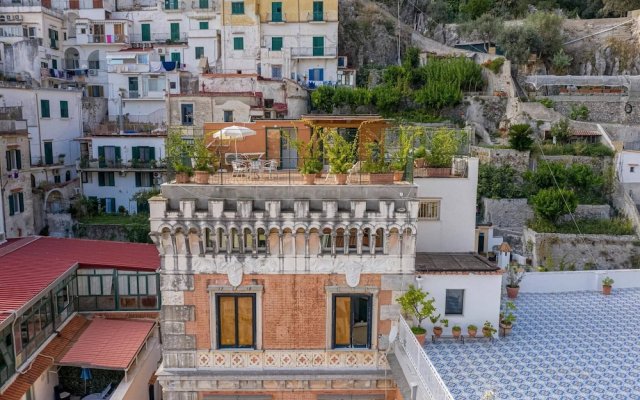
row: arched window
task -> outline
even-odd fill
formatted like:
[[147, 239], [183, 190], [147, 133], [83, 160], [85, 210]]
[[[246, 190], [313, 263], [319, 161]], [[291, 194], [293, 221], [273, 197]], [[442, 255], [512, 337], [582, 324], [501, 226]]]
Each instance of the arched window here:
[[283, 232], [283, 255], [294, 255], [294, 244], [293, 235], [291, 229], [287, 228], [285, 228]]
[[176, 254], [184, 254], [186, 253], [185, 240], [185, 235], [181, 228], [175, 231]]
[[269, 232], [269, 245], [268, 243], [269, 254], [274, 255], [280, 255], [280, 239], [279, 232], [277, 228], [272, 228]]
[[310, 256], [314, 256], [320, 254], [320, 237], [319, 232], [317, 228], [312, 228], [309, 232], [309, 237], [308, 241], [309, 245], [309, 254]]
[[336, 231], [335, 243], [336, 253], [342, 253], [344, 249], [345, 243], [345, 231], [342, 227], [336, 230]]
[[200, 239], [198, 234], [196, 230], [195, 229], [191, 229], [188, 236], [190, 252], [193, 255], [199, 255], [200, 253]]
[[173, 247], [171, 239], [170, 231], [168, 228], [164, 228], [161, 233], [161, 241], [164, 254], [173, 254]]
[[322, 232], [322, 237], [321, 242], [322, 250], [324, 253], [331, 254], [332, 250], [332, 232], [330, 228], [324, 228]]
[[375, 237], [375, 252], [378, 253], [383, 253], [384, 251], [384, 231], [381, 227], [376, 230]]
[[355, 228], [351, 228], [349, 231], [349, 242], [348, 249], [349, 253], [357, 253], [358, 232], [359, 231]]
[[222, 228], [218, 228], [217, 231], [217, 236], [218, 252], [220, 253], [224, 253], [228, 251], [227, 244], [227, 238], [225, 230]]
[[204, 239], [205, 251], [207, 253], [213, 253], [214, 251], [214, 235], [212, 234], [212, 230], [208, 228], [205, 228], [205, 235]]
[[258, 228], [257, 233], [257, 252], [260, 253], [266, 253], [267, 249], [267, 237], [264, 228]]
[[234, 253], [239, 253], [241, 250], [241, 246], [239, 233], [237, 228], [232, 228], [231, 231], [229, 240], [231, 241], [231, 252]]
[[389, 233], [388, 244], [388, 254], [391, 255], [399, 255], [400, 253], [400, 249], [399, 232], [397, 228], [392, 228]]
[[302, 228], [298, 228], [296, 232], [295, 239], [295, 249], [296, 255], [305, 255], [306, 240], [305, 235], [305, 230]]
[[254, 237], [252, 231], [248, 228], [244, 228], [243, 234], [244, 244], [244, 252], [252, 252], [254, 249], [255, 244], [254, 243]]

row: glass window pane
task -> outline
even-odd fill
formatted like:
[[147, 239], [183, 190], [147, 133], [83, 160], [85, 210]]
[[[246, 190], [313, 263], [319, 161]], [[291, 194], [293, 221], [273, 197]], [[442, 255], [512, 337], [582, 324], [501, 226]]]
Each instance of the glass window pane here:
[[248, 297], [238, 297], [238, 346], [253, 346], [254, 342], [253, 337], [253, 297], [246, 296]]
[[235, 298], [230, 296], [221, 296], [218, 298], [219, 304], [219, 329], [220, 335], [219, 342], [221, 346], [234, 346], [236, 333], [235, 328]]
[[88, 294], [94, 295], [98, 295], [102, 294], [101, 285], [101, 277], [99, 276], [91, 276], [90, 279], [90, 293]]
[[335, 345], [340, 346], [349, 346], [351, 342], [350, 321], [351, 323], [351, 298], [343, 296], [341, 297], [335, 297], [335, 321], [334, 325], [335, 333]]
[[459, 315], [463, 314], [463, 305], [464, 289], [446, 289], [446, 301], [445, 314], [450, 315]]
[[147, 275], [147, 294], [152, 295], [156, 295], [157, 293], [157, 289], [156, 285], [157, 281], [155, 275]]
[[352, 337], [353, 339], [352, 346], [364, 347], [368, 345], [369, 310], [369, 306], [370, 296], [361, 296], [359, 297], [353, 298], [354, 302], [353, 307], [354, 320]]

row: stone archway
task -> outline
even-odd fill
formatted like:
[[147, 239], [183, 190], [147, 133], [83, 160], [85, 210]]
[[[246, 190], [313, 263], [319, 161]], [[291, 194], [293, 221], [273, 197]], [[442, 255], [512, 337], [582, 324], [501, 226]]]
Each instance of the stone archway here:
[[75, 47], [71, 47], [65, 50], [64, 61], [64, 65], [65, 69], [80, 69], [80, 57], [79, 52]]

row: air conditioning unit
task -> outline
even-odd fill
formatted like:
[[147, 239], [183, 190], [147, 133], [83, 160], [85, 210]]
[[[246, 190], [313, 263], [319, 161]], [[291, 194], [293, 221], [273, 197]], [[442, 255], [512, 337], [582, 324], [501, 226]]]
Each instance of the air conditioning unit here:
[[6, 15], [6, 21], [13, 21], [14, 17], [13, 15]]
[[158, 48], [158, 54], [163, 54], [163, 49], [162, 48]]
[[98, 70], [94, 69], [90, 69], [89, 71], [89, 75], [92, 76], [97, 76], [98, 74]]
[[23, 17], [22, 15], [15, 15], [14, 18], [15, 21], [22, 21]]
[[153, 172], [153, 176], [154, 178], [158, 178], [161, 177], [161, 173], [159, 172]]

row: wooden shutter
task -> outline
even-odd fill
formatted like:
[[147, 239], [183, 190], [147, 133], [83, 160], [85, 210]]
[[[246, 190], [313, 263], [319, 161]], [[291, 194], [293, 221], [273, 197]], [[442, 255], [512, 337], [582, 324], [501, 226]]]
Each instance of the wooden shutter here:
[[18, 170], [22, 168], [21, 161], [21, 152], [20, 150], [16, 150], [15, 152], [16, 162], [16, 169], [18, 169]]
[[117, 211], [116, 209], [116, 205], [115, 198], [111, 198], [109, 199], [112, 212], [116, 212]]
[[99, 172], [98, 174], [98, 178], [99, 186], [105, 186], [105, 173], [103, 172]]
[[7, 171], [11, 171], [12, 167], [11, 160], [11, 152], [7, 150], [6, 153], [6, 167]]
[[155, 147], [149, 147], [149, 160], [155, 160]]
[[334, 341], [336, 346], [347, 346], [351, 345], [351, 298], [346, 296], [336, 296], [334, 299]]
[[136, 187], [140, 187], [141, 185], [141, 173], [137, 172], [135, 174], [135, 183]]
[[108, 175], [108, 182], [109, 186], [115, 186], [115, 173], [113, 172], [109, 172]]
[[12, 216], [13, 216], [15, 212], [14, 207], [13, 195], [9, 195], [8, 197], [9, 209], [9, 215]]
[[137, 160], [141, 159], [140, 158], [140, 149], [138, 146], [134, 146], [133, 148], [132, 146], [132, 159]]
[[19, 192], [18, 195], [19, 205], [19, 209], [21, 213], [24, 212], [24, 197], [22, 192]]
[[115, 146], [115, 154], [116, 162], [118, 161], [116, 160], [121, 160], [121, 148], [119, 146]]

